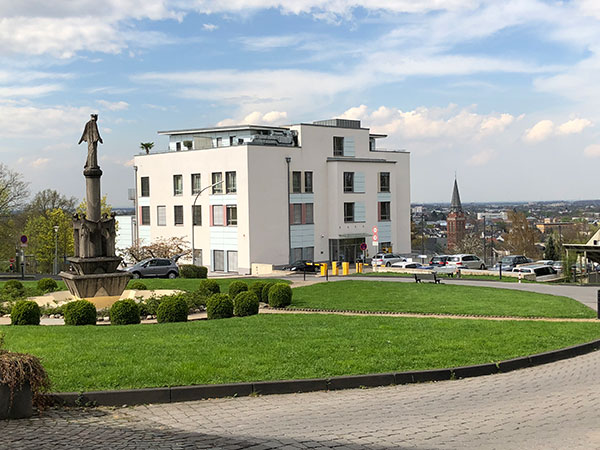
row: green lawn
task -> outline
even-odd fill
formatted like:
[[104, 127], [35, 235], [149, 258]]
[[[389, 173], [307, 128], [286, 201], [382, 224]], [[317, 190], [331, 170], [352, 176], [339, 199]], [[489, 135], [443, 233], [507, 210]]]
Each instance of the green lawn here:
[[[518, 278], [515, 277], [503, 276], [501, 280], [498, 275], [470, 275], [462, 274], [460, 279], [470, 280], [493, 281], [498, 281], [512, 283], [518, 282]], [[414, 279], [414, 274], [410, 273], [382, 272], [368, 272], [370, 273], [356, 274], [352, 274], [351, 277], [379, 277], [402, 278], [410, 278]], [[457, 279], [454, 277], [450, 277], [446, 274], [438, 274], [438, 277], [443, 280], [444, 278]], [[535, 283], [535, 281], [527, 280], [522, 279], [522, 282], [529, 283]]]
[[0, 327], [0, 331], [6, 334], [6, 347], [11, 350], [31, 353], [40, 357], [50, 374], [54, 391], [72, 391], [137, 388], [197, 384], [304, 378], [437, 368], [491, 362], [536, 353], [593, 340], [600, 337], [600, 323], [560, 323], [378, 317], [353, 317], [330, 315], [264, 315], [243, 318], [156, 325], [104, 326], [73, 327], [69, 326]]
[[344, 310], [385, 311], [420, 313], [436, 313], [505, 316], [532, 317], [555, 317], [592, 318], [596, 317], [595, 311], [570, 298], [505, 289], [426, 283], [399, 283], [393, 282], [348, 280], [317, 284], [293, 289], [292, 308], [314, 308]]

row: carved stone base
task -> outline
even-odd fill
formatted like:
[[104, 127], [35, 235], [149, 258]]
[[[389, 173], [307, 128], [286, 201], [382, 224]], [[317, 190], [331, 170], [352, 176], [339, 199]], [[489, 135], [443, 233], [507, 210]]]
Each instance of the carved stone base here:
[[102, 274], [115, 273], [122, 259], [121, 257], [92, 257], [88, 258], [72, 257], [66, 258], [71, 264], [77, 275]]
[[79, 298], [90, 299], [94, 297], [118, 297], [122, 294], [126, 287], [128, 282], [133, 276], [127, 272], [120, 272], [96, 274], [79, 275], [67, 272], [61, 272], [60, 274], [72, 295]]

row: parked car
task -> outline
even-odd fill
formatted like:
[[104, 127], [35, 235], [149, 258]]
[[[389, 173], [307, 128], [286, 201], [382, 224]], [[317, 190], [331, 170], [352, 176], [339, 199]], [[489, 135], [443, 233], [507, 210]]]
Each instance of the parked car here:
[[429, 262], [429, 265], [434, 266], [441, 266], [446, 265], [448, 260], [450, 257], [450, 255], [435, 255], [437, 256], [433, 256]]
[[554, 268], [549, 265], [543, 264], [534, 264], [536, 265], [522, 266], [512, 269], [512, 272], [527, 274], [534, 274], [536, 277], [536, 281], [543, 281], [556, 278], [557, 276], [557, 272]]
[[126, 271], [131, 273], [134, 278], [141, 278], [160, 277], [175, 278], [179, 276], [179, 269], [176, 263], [178, 256], [171, 259], [163, 258], [151, 258], [143, 260], [132, 266], [127, 268]]
[[407, 260], [403, 257], [397, 254], [391, 253], [377, 253], [373, 258], [371, 262], [373, 266], [384, 266], [389, 267], [394, 263]]
[[395, 263], [394, 264], [393, 262], [392, 267], [398, 268], [411, 269], [415, 269], [424, 268], [427, 266], [423, 266], [421, 263], [415, 262], [404, 261], [400, 261]]
[[[533, 262], [532, 260], [522, 255], [508, 255], [510, 256], [505, 256], [501, 259], [502, 269], [506, 271], [510, 271], [517, 266], [521, 264], [525, 264]], [[493, 268], [499, 269], [499, 263]]]
[[282, 270], [298, 271], [315, 272], [320, 266], [319, 264], [314, 262], [310, 260], [297, 260], [291, 264], [284, 266]]
[[456, 255], [451, 255], [447, 261], [447, 265], [470, 269], [476, 269], [485, 270], [486, 266], [484, 262], [480, 258], [475, 255], [471, 254], [460, 254]]

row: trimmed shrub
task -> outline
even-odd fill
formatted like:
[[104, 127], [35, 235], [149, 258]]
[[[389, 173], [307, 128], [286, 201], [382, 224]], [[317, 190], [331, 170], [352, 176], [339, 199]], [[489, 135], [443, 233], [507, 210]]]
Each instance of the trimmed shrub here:
[[233, 315], [240, 317], [254, 315], [258, 314], [259, 308], [259, 302], [258, 298], [254, 292], [245, 291], [240, 293], [234, 298], [233, 303]]
[[263, 281], [255, 281], [255, 282], [249, 285], [248, 291], [254, 293], [259, 301], [261, 301], [262, 297], [262, 290], [264, 287], [265, 282]]
[[27, 301], [23, 300], [17, 302], [13, 307], [11, 313], [11, 325], [40, 325], [40, 320], [41, 312], [39, 307], [37, 303], [33, 301]]
[[205, 279], [200, 282], [199, 286], [199, 290], [203, 290], [206, 291], [207, 297], [209, 297], [214, 294], [220, 293], [220, 287], [218, 283], [214, 280], [210, 279]]
[[229, 286], [228, 293], [231, 299], [234, 299], [239, 293], [243, 292], [248, 291], [248, 284], [242, 281], [233, 281]]
[[274, 307], [285, 307], [291, 305], [292, 295], [292, 291], [291, 287], [287, 284], [283, 283], [277, 283], [269, 289], [268, 300], [269, 306]]
[[207, 291], [201, 289], [197, 289], [197, 290], [187, 293], [186, 297], [188, 305], [189, 311], [199, 310], [203, 310], [206, 306], [206, 301], [208, 297]]
[[151, 314], [147, 305], [144, 301], [139, 301], [137, 304], [140, 311], [140, 316], [144, 318]]
[[38, 279], [37, 286], [38, 290], [45, 293], [49, 292], [53, 292], [57, 290], [58, 288], [58, 284], [54, 279], [48, 278], [43, 278], [39, 280]]
[[261, 294], [260, 300], [265, 303], [269, 303], [268, 296], [270, 288], [276, 284], [274, 281], [265, 281], [264, 284]]
[[136, 280], [129, 282], [128, 288], [132, 290], [147, 290], [147, 287], [143, 282]]
[[230, 298], [228, 294], [215, 294], [208, 298], [206, 307], [207, 311], [207, 317], [209, 320], [216, 319], [228, 318], [233, 316], [233, 303]]
[[23, 296], [25, 292], [25, 288], [21, 282], [17, 280], [8, 280], [4, 285], [2, 289], [2, 293], [10, 297], [17, 298]]
[[160, 304], [162, 301], [162, 297], [159, 297], [153, 296], [147, 299], [144, 301], [145, 304], [149, 315], [157, 315], [158, 308]]
[[157, 320], [159, 323], [176, 322], [183, 322], [187, 321], [188, 311], [188, 305], [184, 294], [175, 294], [170, 296], [163, 296], [157, 310]]
[[207, 278], [208, 270], [206, 267], [193, 265], [179, 265], [179, 271], [181, 278], [198, 278], [205, 279]]
[[140, 308], [134, 300], [130, 299], [123, 299], [114, 303], [110, 309], [110, 320], [112, 325], [117, 325], [140, 324]]
[[96, 325], [97, 312], [94, 304], [86, 300], [77, 300], [68, 303], [63, 306], [64, 320], [66, 325]]

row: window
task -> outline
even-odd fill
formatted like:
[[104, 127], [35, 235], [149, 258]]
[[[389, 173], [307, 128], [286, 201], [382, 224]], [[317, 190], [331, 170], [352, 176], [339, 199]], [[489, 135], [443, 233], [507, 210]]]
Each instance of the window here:
[[343, 182], [344, 192], [354, 192], [354, 172], [344, 172], [343, 177]]
[[230, 136], [229, 141], [229, 145], [232, 146], [234, 145], [235, 140], [235, 136]]
[[141, 225], [150, 225], [150, 206], [142, 206], [141, 209]]
[[222, 147], [222, 137], [217, 137], [216, 140], [216, 147]]
[[291, 204], [290, 207], [290, 214], [291, 224], [297, 225], [298, 224], [302, 224], [302, 204], [297, 203], [299, 204]]
[[379, 202], [379, 221], [390, 221], [391, 219], [391, 210], [390, 203], [391, 202], [388, 201], [384, 202]]
[[314, 247], [306, 247], [302, 249], [302, 259], [307, 260], [314, 260]]
[[333, 155], [336, 156], [343, 156], [344, 154], [344, 138], [342, 137], [334, 136], [333, 139]]
[[202, 225], [201, 206], [202, 205], [193, 205], [192, 207], [192, 211], [193, 225], [196, 226], [200, 226]]
[[227, 251], [227, 271], [230, 272], [237, 272], [238, 270], [238, 252], [236, 251]]
[[[223, 193], [222, 180], [223, 180], [221, 172], [215, 172], [213, 173], [212, 174], [212, 182], [211, 184], [213, 185], [212, 189], [212, 193], [215, 194], [221, 194]], [[219, 183], [217, 184], [214, 183]]]
[[160, 226], [165, 226], [167, 225], [166, 220], [166, 206], [157, 206], [157, 225]]
[[150, 193], [149, 177], [141, 177], [141, 196], [144, 197], [149, 197]]
[[293, 171], [295, 172], [292, 172], [292, 192], [295, 193], [300, 193], [301, 191], [301, 172], [297, 171]]
[[236, 173], [237, 172], [234, 171], [230, 172], [226, 172], [226, 193], [236, 193], [237, 188], [236, 177]]
[[304, 192], [308, 193], [312, 193], [313, 191], [313, 173], [312, 171], [308, 171], [304, 173], [304, 177], [305, 185]]
[[380, 172], [379, 175], [379, 192], [390, 192], [390, 173], [388, 172]]
[[181, 142], [176, 142], [176, 151], [181, 151]]
[[213, 250], [213, 261], [214, 271], [224, 271], [224, 251], [222, 250]]
[[191, 177], [192, 194], [195, 195], [200, 193], [201, 189], [201, 174], [192, 174]]
[[305, 206], [305, 219], [304, 223], [309, 224], [313, 224], [314, 222], [314, 207], [313, 203], [306, 203]]
[[211, 205], [212, 211], [212, 222], [213, 226], [223, 226], [224, 224], [223, 206], [221, 205], [213, 205], [212, 207]]
[[173, 195], [177, 196], [182, 195], [183, 195], [183, 176], [181, 175], [174, 175], [173, 178]]
[[226, 207], [227, 225], [230, 226], [237, 226], [237, 206], [235, 205], [229, 205]]
[[354, 222], [354, 208], [355, 204], [353, 203], [346, 202], [345, 204], [344, 202], [344, 222]]
[[301, 260], [302, 258], [302, 248], [293, 248], [292, 251], [292, 261], [290, 262]]
[[184, 221], [183, 216], [183, 206], [177, 205], [175, 206], [174, 207], [174, 224], [177, 225], [183, 225]]

